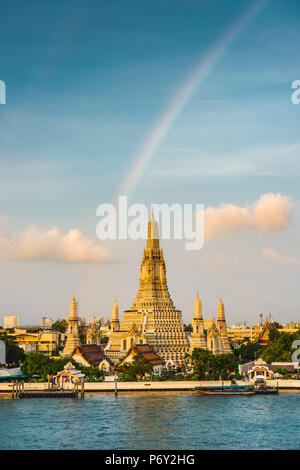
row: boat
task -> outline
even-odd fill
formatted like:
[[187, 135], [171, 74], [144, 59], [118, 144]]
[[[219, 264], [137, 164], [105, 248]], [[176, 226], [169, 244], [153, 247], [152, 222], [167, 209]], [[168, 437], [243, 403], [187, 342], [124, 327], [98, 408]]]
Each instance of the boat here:
[[233, 386], [213, 387], [195, 387], [195, 390], [199, 393], [203, 395], [226, 395], [224, 396], [231, 395], [255, 395], [254, 388], [255, 387], [247, 385], [248, 386], [231, 385]]

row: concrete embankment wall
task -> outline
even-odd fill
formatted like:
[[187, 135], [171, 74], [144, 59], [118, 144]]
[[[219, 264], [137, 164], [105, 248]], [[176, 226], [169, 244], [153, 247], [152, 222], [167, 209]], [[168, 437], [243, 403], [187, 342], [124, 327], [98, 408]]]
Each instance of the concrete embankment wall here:
[[[126, 391], [138, 391], [142, 392], [153, 391], [191, 391], [197, 386], [221, 386], [223, 382], [219, 381], [165, 381], [161, 382], [157, 381], [149, 382], [117, 382], [117, 388], [119, 392]], [[104, 382], [100, 383], [85, 383], [85, 392], [96, 392], [115, 391], [115, 384], [112, 382]], [[232, 383], [229, 381], [224, 381], [223, 384], [225, 385], [229, 385]]]
[[[221, 386], [222, 384], [227, 385], [231, 385], [230, 381], [220, 382], [222, 381], [165, 381], [161, 382], [157, 381], [153, 381], [145, 382], [117, 382], [117, 388], [119, 392], [126, 391], [139, 391], [143, 392], [152, 391], [192, 391], [197, 386]], [[86, 382], [84, 385], [85, 392], [115, 392], [115, 382]], [[37, 390], [48, 390], [48, 383], [24, 383], [24, 390], [28, 390], [32, 391]], [[12, 384], [6, 383], [0, 383], [0, 392], [8, 392], [12, 390]], [[64, 389], [73, 389], [73, 384], [65, 384]]]
[[[195, 387], [200, 386], [205, 386], [209, 387], [214, 386], [221, 386], [222, 384], [226, 386], [231, 385], [231, 381], [165, 381], [161, 382], [155, 381], [143, 382], [117, 382], [117, 388], [119, 392], [129, 392], [166, 391], [180, 391], [185, 392], [194, 390]], [[115, 388], [115, 382], [86, 382], [84, 385], [85, 392], [114, 392]], [[267, 382], [269, 386], [277, 387], [277, 382], [280, 390], [283, 391], [292, 390], [300, 392], [300, 380], [270, 380]], [[24, 383], [24, 390], [30, 391], [47, 390], [48, 388], [48, 383]], [[0, 383], [0, 394], [12, 392], [12, 384], [8, 383]], [[65, 384], [65, 389], [73, 389], [73, 384]], [[236, 382], [240, 385], [245, 385], [248, 383], [242, 382]]]

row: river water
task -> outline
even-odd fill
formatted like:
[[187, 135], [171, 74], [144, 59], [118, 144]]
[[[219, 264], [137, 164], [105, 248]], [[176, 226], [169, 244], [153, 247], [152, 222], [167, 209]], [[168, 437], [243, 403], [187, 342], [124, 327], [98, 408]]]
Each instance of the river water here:
[[40, 398], [17, 400], [0, 399], [0, 449], [131, 449], [174, 449], [300, 449], [300, 394], [282, 394], [270, 396], [203, 396], [193, 393], [148, 393], [123, 393], [116, 397], [112, 394], [86, 394], [84, 400], [78, 400], [65, 398], [49, 399]]

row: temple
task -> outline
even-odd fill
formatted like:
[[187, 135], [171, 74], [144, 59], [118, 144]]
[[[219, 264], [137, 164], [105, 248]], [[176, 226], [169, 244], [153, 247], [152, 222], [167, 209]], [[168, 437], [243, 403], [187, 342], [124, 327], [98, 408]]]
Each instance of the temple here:
[[198, 291], [194, 304], [194, 316], [192, 324], [193, 331], [192, 331], [190, 343], [190, 352], [191, 354], [194, 348], [200, 348], [207, 349], [213, 352], [213, 354], [226, 354], [231, 353], [231, 349], [227, 333], [224, 304], [221, 297], [218, 306], [218, 313], [217, 326], [214, 319], [213, 320], [205, 335], [204, 326], [204, 322], [202, 312], [202, 306]]
[[162, 250], [159, 245], [158, 225], [152, 212], [151, 218], [148, 223], [148, 233], [146, 250], [144, 249], [140, 272], [139, 287], [134, 302], [129, 310], [124, 311], [124, 318], [120, 322], [119, 309], [116, 299], [113, 305], [112, 314], [111, 330], [108, 344], [104, 353], [115, 363], [122, 359], [134, 345], [147, 344], [162, 358], [167, 366], [180, 366], [186, 354], [192, 352], [194, 348], [202, 348], [210, 350], [215, 354], [230, 353], [231, 351], [227, 334], [224, 306], [221, 298], [218, 307], [218, 315], [217, 324], [213, 321], [209, 329], [205, 333], [201, 302], [198, 292], [194, 303], [194, 316], [192, 324], [193, 331], [190, 337], [185, 330], [181, 312], [176, 309], [168, 291], [165, 263]]
[[70, 307], [69, 314], [67, 332], [67, 338], [63, 352], [63, 355], [70, 356], [76, 347], [80, 345], [80, 341], [78, 327], [77, 304], [76, 300], [74, 294], [70, 303]]
[[165, 263], [162, 250], [159, 246], [158, 227], [152, 212], [151, 218], [148, 223], [148, 231], [147, 246], [144, 250], [141, 264], [139, 286], [135, 299], [130, 309], [124, 312], [124, 319], [120, 323], [118, 306], [116, 300], [113, 306], [111, 332], [108, 345], [105, 352], [110, 359], [115, 362], [124, 357], [131, 347], [135, 344], [149, 344], [160, 357], [169, 365], [177, 366], [181, 364], [185, 354], [189, 352], [189, 343], [188, 336], [184, 329], [181, 312], [175, 308], [168, 290]]

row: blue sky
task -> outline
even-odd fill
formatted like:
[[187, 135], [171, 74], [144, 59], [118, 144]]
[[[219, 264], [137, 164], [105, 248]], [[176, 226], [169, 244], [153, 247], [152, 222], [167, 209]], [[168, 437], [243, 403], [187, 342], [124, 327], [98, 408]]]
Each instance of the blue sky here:
[[[0, 105], [0, 214], [8, 238], [34, 224], [45, 231], [55, 225], [65, 232], [77, 227], [85, 236], [95, 239], [96, 208], [101, 202], [113, 202], [149, 132], [195, 66], [214, 45], [249, 9], [249, 1], [166, 0], [162, 1], [55, 1], [49, 2], [2, 2], [1, 9], [0, 46], [1, 56], [0, 77], [7, 85], [7, 105]], [[193, 257], [175, 244], [165, 244], [170, 291], [178, 308], [182, 308], [185, 320], [190, 320], [194, 293], [198, 288], [208, 315], [212, 314], [218, 295], [223, 295], [230, 321], [253, 321], [259, 313], [273, 311], [280, 321], [297, 320], [299, 299], [295, 279], [299, 273], [298, 249], [299, 219], [299, 137], [300, 107], [291, 103], [291, 83], [299, 77], [299, 34], [300, 6], [298, 1], [273, 0], [224, 52], [204, 82], [186, 105], [155, 154], [132, 196], [133, 202], [203, 203], [217, 208], [222, 202], [242, 206], [255, 203], [262, 194], [271, 192], [289, 196], [293, 202], [292, 221], [278, 235], [243, 233], [215, 241]], [[0, 286], [0, 315], [18, 313], [24, 321], [37, 321], [43, 313], [54, 317], [67, 311], [69, 299], [74, 289], [80, 299], [82, 314], [88, 316], [94, 312], [108, 316], [115, 295], [119, 298], [121, 311], [131, 306], [137, 285], [142, 243], [111, 242], [107, 248], [116, 260], [92, 267], [88, 264], [0, 260], [0, 272], [4, 282]], [[261, 260], [261, 250], [271, 248], [281, 257], [276, 260]], [[185, 266], [184, 282], [176, 271], [179, 264]], [[249, 273], [249, 255], [256, 267], [255, 275]], [[280, 263], [286, 256], [295, 259], [295, 264]], [[240, 260], [233, 269], [234, 258]]]

